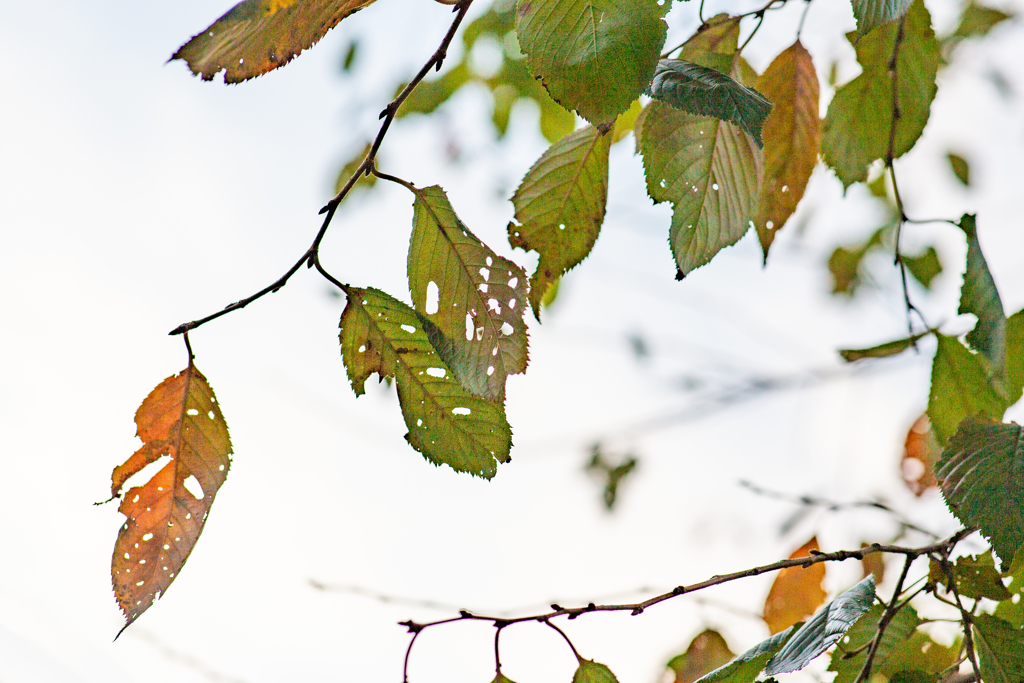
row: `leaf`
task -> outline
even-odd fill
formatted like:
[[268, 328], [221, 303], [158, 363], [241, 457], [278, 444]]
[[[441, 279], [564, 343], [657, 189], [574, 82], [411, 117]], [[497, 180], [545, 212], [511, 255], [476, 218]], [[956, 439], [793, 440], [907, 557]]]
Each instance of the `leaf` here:
[[868, 166], [875, 160], [886, 156], [893, 122], [893, 84], [888, 67], [901, 26], [904, 33], [897, 56], [897, 94], [900, 116], [896, 124], [893, 157], [898, 158], [910, 150], [920, 136], [928, 120], [930, 105], [936, 93], [935, 79], [939, 63], [939, 45], [932, 30], [930, 15], [921, 0], [915, 0], [903, 19], [883, 26], [858, 40], [851, 33], [847, 36], [854, 45], [863, 71], [859, 76], [837, 89], [823, 123], [821, 148], [823, 159], [845, 186], [867, 179]]
[[[876, 633], [884, 608], [882, 604], [875, 604], [850, 627], [832, 655], [828, 670], [838, 672], [832, 683], [853, 683], [863, 667], [867, 656], [867, 646]], [[907, 605], [893, 616], [876, 651], [873, 667], [881, 667], [894, 649], [909, 638], [915, 631], [921, 620], [913, 608]]]
[[[953, 578], [958, 594], [976, 600], [982, 598], [998, 601], [1010, 599], [1011, 595], [995, 567], [992, 553], [988, 552], [978, 556], [961, 556], [951, 568]], [[929, 570], [929, 582], [949, 587], [949, 578], [942, 566], [932, 558]]]
[[[514, 263], [496, 254], [471, 233], [456, 215], [443, 190], [437, 186], [415, 190], [413, 228], [408, 255], [408, 280], [414, 306], [435, 325], [443, 337], [433, 341], [437, 352], [461, 384], [474, 395], [490, 400], [503, 400], [506, 376], [524, 372], [527, 364], [527, 337], [524, 316], [527, 293], [525, 272]], [[428, 300], [436, 296], [436, 305]]]
[[997, 617], [985, 614], [974, 617], [975, 641], [978, 650], [981, 678], [987, 683], [1020, 683], [1024, 678], [1024, 631]]
[[978, 240], [975, 216], [970, 214], [964, 214], [959, 224], [966, 236], [968, 249], [966, 270], [958, 312], [960, 314], [973, 314], [979, 319], [975, 327], [965, 338], [973, 348], [983, 354], [1000, 375], [1004, 366], [1006, 349], [1006, 321], [1001, 300], [993, 278], [989, 270]]
[[[372, 142], [367, 142], [363, 148], [344, 165], [340, 171], [336, 180], [334, 190], [335, 194], [341, 191], [344, 186], [350, 179], [352, 175], [361, 164], [372, 148]], [[371, 173], [369, 176], [363, 175], [358, 179], [350, 192], [349, 197], [355, 189], [363, 188], [372, 188], [376, 183], [377, 177]]]
[[699, 679], [694, 683], [752, 683], [772, 656], [779, 651], [798, 629], [795, 625], [783, 631], [773, 635], [737, 657], [729, 663], [715, 670]]
[[606, 508], [609, 512], [613, 510], [617, 499], [618, 488], [622, 481], [631, 474], [638, 464], [637, 459], [630, 455], [625, 456], [616, 465], [607, 459], [602, 449], [602, 445], [598, 443], [593, 447], [591, 460], [585, 467], [586, 471], [597, 474], [604, 479], [604, 489], [602, 495]]
[[627, 111], [617, 117], [611, 132], [612, 140], [612, 144], [615, 144], [633, 132], [638, 118], [643, 108], [640, 100], [635, 100]]
[[748, 133], [758, 144], [762, 145], [761, 133], [764, 122], [772, 108], [772, 103], [758, 92], [739, 83], [720, 71], [678, 59], [662, 59], [658, 63], [653, 80], [646, 93], [650, 96], [689, 113], [701, 116], [710, 116], [723, 121], [731, 121]]
[[905, 442], [903, 456], [901, 462], [901, 469], [904, 482], [909, 490], [916, 496], [920, 497], [927, 490], [937, 485], [934, 473], [934, 467], [942, 451], [926, 413], [916, 420], [908, 432]]
[[925, 288], [929, 289], [933, 280], [942, 272], [942, 265], [938, 258], [938, 254], [933, 246], [929, 246], [924, 252], [916, 256], [901, 256], [903, 262], [912, 276]]
[[595, 125], [610, 124], [617, 115], [625, 111], [651, 82], [668, 27], [662, 19], [669, 7], [669, 3], [659, 4], [658, 0], [518, 0], [516, 29], [521, 49], [527, 54], [532, 73], [543, 83], [553, 99]]
[[818, 78], [810, 55], [798, 40], [777, 56], [757, 82], [758, 90], [775, 105], [764, 123], [765, 159], [764, 180], [758, 207], [754, 221], [765, 259], [777, 231], [783, 227], [798, 206], [817, 161], [820, 144], [819, 93]]
[[1024, 628], [1024, 552], [1018, 552], [1008, 573], [1012, 577], [1010, 583], [1006, 586], [1011, 595], [1011, 597], [1000, 602], [996, 607], [994, 615], [1018, 628]]
[[1012, 423], [1006, 424], [993, 420], [980, 419], [972, 416], [964, 420], [944, 451], [936, 468], [936, 474], [943, 496], [954, 515], [967, 527], [977, 527], [990, 542], [1005, 566], [1009, 566], [1024, 542], [1024, 444], [1021, 440], [1021, 426]]
[[830, 602], [799, 628], [793, 636], [785, 645], [765, 666], [764, 673], [770, 676], [799, 670], [841, 638], [852, 625], [871, 607], [875, 597], [875, 585], [873, 576], [869, 576]]
[[655, 202], [671, 201], [674, 209], [669, 242], [679, 271], [684, 275], [709, 262], [720, 250], [737, 242], [748, 230], [757, 204], [762, 174], [763, 153], [752, 138], [731, 123], [691, 115], [654, 100], [644, 111], [639, 148], [643, 156], [648, 193]]
[[970, 38], [986, 36], [995, 26], [1016, 16], [1015, 12], [1008, 13], [1004, 11], [976, 3], [973, 0], [966, 5], [959, 26], [951, 36], [959, 40]]
[[1001, 386], [994, 382], [991, 370], [985, 358], [979, 354], [974, 354], [955, 338], [937, 333], [938, 348], [932, 364], [931, 387], [927, 412], [937, 439], [943, 447], [965, 417], [979, 415], [987, 417], [1001, 418], [1008, 405]]
[[1024, 386], [1024, 309], [1009, 317], [1006, 324], [1006, 352], [1005, 369], [1006, 391], [1010, 404], [1016, 403], [1021, 397]]
[[915, 347], [918, 340], [932, 333], [929, 331], [905, 338], [884, 343], [873, 347], [862, 349], [843, 349], [838, 352], [846, 362], [853, 362], [869, 358], [886, 358], [898, 355], [911, 348]]
[[741, 17], [730, 16], [723, 13], [713, 17], [700, 26], [695, 34], [683, 45], [679, 58], [732, 75], [734, 79], [743, 82], [742, 75], [737, 67], [737, 49]]
[[514, 247], [538, 252], [540, 259], [536, 270], [530, 280], [530, 306], [539, 320], [541, 300], [551, 285], [587, 257], [596, 242], [604, 219], [608, 185], [608, 160], [612, 137], [588, 126], [572, 133], [549, 148], [528, 171], [512, 199], [516, 211], [514, 221], [508, 224], [509, 243]]
[[[885, 557], [883, 553], [871, 553], [862, 556], [860, 560], [864, 579], [869, 575], [874, 577], [876, 586], [884, 580], [885, 568]], [[867, 547], [867, 544], [862, 543], [861, 548]]]
[[911, 0], [852, 0], [853, 10], [857, 25], [857, 36], [862, 36], [874, 28], [897, 19], [905, 15], [911, 4]]
[[[823, 563], [817, 563], [807, 567], [789, 567], [779, 571], [766, 599], [763, 617], [771, 633], [777, 633], [813, 614], [825, 601], [827, 594], [822, 587], [826, 571]], [[790, 559], [805, 557], [819, 550], [816, 537], [812, 537], [809, 541], [791, 554]]]
[[[116, 599], [126, 618], [125, 629], [163, 595], [181, 570], [199, 538], [216, 495], [230, 469], [232, 448], [227, 426], [215, 396], [205, 377], [191, 363], [184, 371], [166, 379], [147, 396], [136, 413], [137, 434], [144, 445], [125, 462], [113, 470], [111, 492], [114, 497], [121, 496], [119, 511], [128, 517], [116, 540], [112, 562], [112, 581]], [[129, 479], [164, 457], [169, 461], [144, 484], [121, 491]]]
[[574, 674], [572, 683], [618, 683], [616, 678], [612, 672], [606, 665], [589, 660], [578, 658], [579, 665]]
[[958, 661], [960, 646], [959, 638], [949, 647], [936, 642], [925, 632], [918, 630], [913, 633], [909, 639], [895, 646], [890, 654], [877, 670], [882, 674], [892, 679], [898, 672], [906, 670], [917, 670], [924, 671], [930, 674], [937, 674], [944, 671]]
[[725, 665], [735, 657], [719, 632], [707, 628], [692, 639], [685, 652], [672, 658], [667, 664], [668, 668], [674, 672], [675, 677], [673, 683], [692, 683], [707, 673]]
[[958, 180], [965, 186], [969, 187], [971, 183], [970, 176], [970, 166], [966, 159], [959, 155], [950, 152], [946, 154], [951, 169]]
[[180, 59], [185, 60], [193, 73], [208, 81], [223, 70], [225, 83], [238, 83], [266, 73], [285, 64], [318, 41], [344, 18], [372, 4], [375, 0], [245, 0], [236, 5], [215, 22], [176, 51], [171, 60]]
[[511, 679], [507, 678], [504, 674], [498, 671], [495, 677], [491, 683], [515, 683]]
[[501, 403], [486, 401], [470, 394], [451, 374], [431, 343], [431, 337], [440, 334], [427, 319], [408, 306], [376, 289], [348, 288], [346, 292], [348, 300], [340, 322], [340, 337], [343, 360], [356, 396], [363, 395], [365, 382], [371, 374], [394, 378], [403, 415], [409, 431], [405, 439], [435, 465], [446, 464], [459, 472], [466, 472], [488, 479], [494, 476], [499, 462], [508, 462], [511, 443], [511, 432]]

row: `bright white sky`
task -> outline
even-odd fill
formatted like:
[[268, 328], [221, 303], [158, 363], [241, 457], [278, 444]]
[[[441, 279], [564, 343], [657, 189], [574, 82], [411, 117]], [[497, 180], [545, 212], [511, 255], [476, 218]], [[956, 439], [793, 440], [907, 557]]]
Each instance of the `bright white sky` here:
[[[342, 303], [317, 276], [303, 270], [284, 290], [193, 333], [197, 364], [212, 382], [231, 427], [236, 457], [201, 541], [169, 594], [112, 644], [122, 621], [110, 591], [109, 558], [121, 519], [115, 504], [91, 506], [109, 495], [109, 473], [137, 448], [132, 416], [152, 387], [186, 365], [183, 344], [166, 331], [255, 291], [277, 278], [309, 245], [339, 164], [370, 134], [397, 78], [406, 78], [431, 54], [450, 20], [449, 9], [426, 0], [385, 0], [350, 19], [288, 68], [238, 87], [202, 83], [167, 56], [231, 5], [188, 0], [166, 3], [55, 1], [7, 6], [0, 33], [7, 57], [0, 64], [0, 346], [7, 363], [0, 388], [0, 682], [331, 681], [398, 683], [407, 638], [397, 620], [442, 618], [453, 613], [313, 590], [310, 580], [487, 610], [636, 597], [785, 556], [815, 532], [826, 551], [884, 538], [894, 525], [872, 514], [810, 515], [780, 536], [793, 506], [755, 496], [735, 484], [742, 477], [771, 488], [847, 500], [883, 496], [941, 534], [955, 527], [935, 495], [914, 502], [897, 477], [902, 435], [927, 403], [929, 352], [863, 368], [842, 368], [834, 349], [895, 339], [906, 325], [895, 274], [880, 258], [866, 290], [851, 304], [830, 298], [825, 260], [834, 245], [864, 239], [880, 220], [860, 187], [843, 200], [836, 179], [820, 168], [802, 210], [783, 234], [765, 271], [752, 235], [679, 284], [665, 243], [670, 209], [650, 206], [630, 141], [614, 149], [608, 218], [594, 254], [569, 278], [543, 326], [532, 325], [530, 372], [509, 382], [508, 415], [516, 433], [513, 460], [489, 483], [432, 467], [406, 445], [396, 398], [382, 386], [355, 400], [340, 362], [336, 333]], [[978, 211], [982, 242], [1009, 313], [1024, 306], [1021, 170], [1024, 42], [1015, 24], [982, 45], [964, 44], [943, 79], [924, 140], [898, 167], [909, 214], [947, 217]], [[509, 250], [504, 231], [512, 211], [506, 195], [544, 148], [531, 107], [517, 109], [507, 141], [498, 145], [482, 123], [490, 105], [482, 92], [466, 91], [450, 104], [445, 125], [404, 120], [386, 140], [383, 167], [420, 185], [442, 184], [464, 221], [493, 248], [532, 269], [535, 257]], [[566, 625], [581, 654], [609, 664], [623, 683], [653, 683], [663, 662], [706, 625], [720, 627], [736, 651], [767, 635], [761, 623], [684, 597], [637, 617], [591, 616]], [[412, 201], [404, 189], [383, 186], [348, 203], [323, 244], [322, 261], [340, 279], [406, 296], [404, 268]], [[413, 682], [480, 683], [492, 679], [491, 627], [462, 624], [426, 632], [416, 646], [410, 671]], [[554, 632], [528, 624], [502, 634], [504, 672], [520, 683], [565, 683], [575, 667], [571, 654]], [[933, 225], [906, 229], [907, 246], [937, 244], [946, 269], [931, 295], [912, 291], [930, 319], [963, 332], [970, 322], [954, 320], [964, 245], [955, 228]], [[803, 35], [822, 75], [837, 58], [842, 81], [856, 73], [852, 50], [839, 37], [853, 25], [847, 3], [816, 0]], [[655, 429], [631, 426], [713, 405], [712, 397], [752, 379], [813, 373], [839, 373], [836, 378]], [[632, 451], [642, 459], [614, 515], [604, 514], [598, 485], [582, 472], [590, 444], [602, 437], [615, 455]], [[772, 14], [750, 49], [758, 69], [791, 41], [800, 6]], [[771, 582], [764, 576], [707, 595], [757, 612]], [[958, 186], [942, 158], [950, 147], [969, 156], [977, 185], [970, 192]], [[355, 34], [363, 41], [358, 77], [340, 78], [340, 54]], [[694, 30], [694, 3], [674, 6], [670, 43]], [[856, 566], [829, 567], [828, 587], [836, 592], [859, 578]], [[445, 130], [458, 132], [465, 163], [445, 164]], [[941, 32], [955, 23], [955, 7], [929, 1]], [[641, 334], [653, 355], [638, 364], [626, 339]], [[996, 69], [1018, 94], [1003, 100], [988, 77]]]

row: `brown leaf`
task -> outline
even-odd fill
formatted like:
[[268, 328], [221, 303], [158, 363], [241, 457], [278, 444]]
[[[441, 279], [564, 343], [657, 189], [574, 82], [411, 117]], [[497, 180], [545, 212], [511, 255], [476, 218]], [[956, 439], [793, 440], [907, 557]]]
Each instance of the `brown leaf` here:
[[934, 465], [941, 454], [941, 448], [931, 426], [930, 420], [927, 415], [922, 415], [917, 419], [908, 432], [905, 443], [904, 451], [901, 463], [902, 476], [907, 487], [916, 496], [920, 496], [928, 489], [937, 485], [933, 470]]
[[[881, 584], [884, 578], [885, 565], [883, 553], [873, 553], [865, 555], [861, 560], [863, 573], [862, 578], [866, 578], [869, 575], [873, 575], [875, 580], [876, 586]], [[861, 548], [866, 547], [866, 544], [861, 543]]]
[[758, 211], [754, 222], [765, 258], [775, 235], [792, 215], [804, 193], [808, 181], [817, 162], [821, 136], [819, 114], [819, 87], [816, 72], [810, 55], [798, 40], [778, 56], [758, 80], [756, 89], [773, 103], [774, 107], [765, 122], [763, 133], [765, 148], [765, 173]]
[[[806, 567], [792, 567], [781, 570], [773, 583], [765, 604], [763, 617], [772, 634], [778, 633], [801, 620], [813, 614], [824, 602], [827, 596], [822, 586], [825, 576], [825, 567], [823, 562]], [[819, 550], [816, 537], [812, 537], [807, 543], [792, 554], [791, 559], [810, 556], [811, 552]]]
[[[227, 427], [213, 392], [204, 376], [191, 364], [182, 372], [166, 379], [148, 395], [136, 413], [137, 434], [144, 445], [112, 473], [112, 496], [123, 496], [118, 510], [128, 517], [117, 538], [112, 561], [112, 580], [116, 598], [126, 618], [125, 628], [150, 607], [156, 598], [164, 594], [183, 566], [199, 537], [216, 494], [228, 474], [232, 450]], [[129, 478], [165, 456], [169, 460], [147, 483], [122, 491]]]
[[707, 629], [694, 637], [684, 653], [672, 658], [667, 664], [668, 668], [674, 672], [675, 676], [673, 683], [692, 683], [706, 674], [724, 665], [735, 657], [722, 636], [716, 631]]

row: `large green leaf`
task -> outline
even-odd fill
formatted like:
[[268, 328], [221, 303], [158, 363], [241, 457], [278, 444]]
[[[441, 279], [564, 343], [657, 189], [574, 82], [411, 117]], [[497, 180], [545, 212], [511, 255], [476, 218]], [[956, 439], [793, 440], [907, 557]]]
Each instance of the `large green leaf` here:
[[1015, 627], [1003, 620], [986, 614], [974, 617], [975, 633], [975, 641], [978, 653], [982, 680], [986, 683], [1021, 683], [1024, 679], [1024, 630]]
[[574, 674], [572, 683], [618, 683], [616, 678], [613, 673], [606, 665], [589, 660], [579, 658], [579, 664]]
[[931, 27], [930, 15], [922, 0], [915, 0], [904, 18], [880, 27], [858, 40], [855, 33], [847, 35], [856, 50], [863, 72], [853, 80], [837, 89], [823, 124], [822, 157], [846, 186], [867, 179], [868, 166], [875, 160], [886, 156], [894, 119], [892, 75], [889, 68], [898, 35], [903, 35], [898, 47], [895, 78], [900, 117], [895, 123], [894, 158], [901, 156], [910, 150], [923, 132], [936, 91], [935, 79], [939, 63], [939, 44]]
[[795, 625], [775, 634], [746, 651], [728, 663], [698, 679], [695, 683], [752, 683], [773, 655], [778, 652], [799, 627]]
[[444, 336], [434, 342], [438, 353], [465, 388], [475, 395], [491, 400], [503, 399], [506, 375], [524, 372], [527, 364], [527, 337], [524, 316], [527, 289], [525, 272], [514, 263], [496, 254], [472, 234], [455, 213], [442, 189], [436, 186], [415, 190], [413, 228], [408, 255], [408, 279], [414, 307], [432, 321]]
[[311, 47], [344, 18], [372, 4], [376, 0], [245, 0], [236, 5], [215, 22], [176, 51], [172, 58], [185, 60], [192, 72], [209, 81], [218, 73], [224, 70], [226, 83], [236, 83], [261, 75], [287, 63], [305, 49]]
[[937, 463], [935, 473], [942, 493], [951, 510], [965, 526], [979, 528], [1000, 558], [1004, 566], [1008, 567], [1024, 543], [1024, 444], [1021, 427], [1016, 424], [970, 417], [963, 421]]
[[757, 205], [762, 175], [763, 153], [752, 138], [733, 124], [706, 117], [692, 115], [655, 100], [649, 104], [643, 116], [639, 147], [643, 157], [648, 193], [655, 202], [671, 201], [674, 209], [670, 234], [670, 245], [679, 271], [683, 276], [710, 261], [720, 250], [737, 242], [748, 230]]
[[1006, 320], [1001, 300], [993, 278], [989, 270], [978, 239], [976, 227], [976, 216], [966, 213], [961, 219], [959, 224], [966, 236], [968, 249], [966, 268], [958, 313], [975, 315], [978, 319], [976, 326], [966, 337], [969, 344], [987, 358], [997, 373], [1001, 373], [1004, 365], [1006, 348]]
[[671, 4], [654, 0], [519, 0], [516, 21], [516, 28], [521, 49], [527, 54], [532, 71], [543, 83], [553, 98], [567, 108], [574, 110], [594, 125], [610, 124], [617, 115], [625, 111], [650, 83], [665, 39], [667, 27], [662, 18]]
[[860, 617], [871, 608], [875, 597], [875, 583], [873, 575], [868, 577], [838, 596], [807, 620], [765, 666], [764, 673], [769, 676], [801, 670], [812, 660], [841, 638]]
[[340, 322], [341, 355], [356, 396], [363, 394], [365, 381], [374, 373], [395, 379], [401, 407], [409, 432], [405, 438], [433, 464], [447, 464], [457, 471], [490, 479], [496, 472], [498, 462], [508, 462], [511, 443], [511, 431], [501, 403], [482, 400], [472, 395], [452, 376], [430, 340], [438, 334], [431, 323], [407, 305], [376, 289], [348, 288], [346, 292], [348, 300]]
[[692, 114], [714, 117], [723, 121], [731, 121], [740, 127], [762, 145], [761, 133], [764, 122], [772, 108], [772, 103], [758, 92], [739, 83], [720, 71], [683, 60], [675, 59], [663, 59], [658, 64], [653, 80], [647, 92], [653, 97]]
[[589, 254], [597, 239], [604, 219], [607, 196], [609, 152], [612, 140], [612, 134], [602, 134], [596, 128], [588, 126], [577, 130], [551, 146], [529, 170], [512, 199], [516, 211], [514, 221], [508, 224], [509, 241], [513, 247], [538, 251], [540, 258], [537, 268], [531, 278], [529, 300], [535, 315], [539, 320], [541, 300], [548, 289], [566, 272], [577, 265]]
[[876, 27], [902, 17], [908, 10], [911, 4], [911, 0], [852, 0], [853, 11], [857, 24], [857, 34], [862, 36], [872, 29]]
[[[876, 604], [861, 616], [840, 641], [832, 655], [828, 670], [838, 672], [832, 683], [853, 683], [863, 667], [867, 656], [867, 645], [876, 634], [878, 625], [885, 608], [880, 604]], [[875, 672], [883, 665], [892, 651], [912, 635], [921, 621], [913, 607], [906, 606], [892, 618], [876, 651], [873, 665]]]
[[931, 385], [927, 413], [939, 443], [944, 446], [948, 438], [953, 435], [964, 418], [977, 415], [1000, 418], [1008, 406], [1002, 387], [994, 377], [987, 361], [982, 355], [973, 353], [954, 337], [937, 334], [938, 347], [932, 364]]

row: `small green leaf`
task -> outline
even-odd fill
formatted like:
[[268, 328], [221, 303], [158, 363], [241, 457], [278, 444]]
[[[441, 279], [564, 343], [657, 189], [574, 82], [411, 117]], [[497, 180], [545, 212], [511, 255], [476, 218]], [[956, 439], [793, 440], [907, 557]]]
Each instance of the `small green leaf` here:
[[579, 665], [573, 676], [573, 683], [618, 683], [616, 678], [612, 672], [606, 665], [589, 660], [579, 658]]
[[516, 18], [516, 29], [521, 49], [528, 57], [532, 72], [541, 80], [553, 98], [568, 109], [574, 110], [594, 125], [610, 124], [617, 115], [625, 111], [650, 83], [666, 36], [667, 26], [663, 20], [670, 3], [660, 3], [656, 0], [519, 0]]
[[952, 37], [962, 39], [985, 36], [997, 25], [1015, 17], [1016, 13], [1012, 12], [1008, 13], [1001, 10], [979, 4], [972, 0], [965, 8], [959, 25]]
[[[841, 640], [832, 655], [828, 670], [838, 672], [832, 683], [854, 683], [864, 665], [867, 654], [866, 646], [875, 635], [885, 607], [880, 604], [876, 604], [858, 619]], [[893, 650], [908, 639], [915, 631], [921, 621], [913, 607], [905, 606], [892, 618], [878, 647], [873, 662], [875, 672], [884, 664]]]
[[958, 313], [975, 315], [978, 319], [976, 326], [966, 337], [969, 344], [987, 358], [997, 373], [1001, 374], [1005, 362], [1006, 324], [1002, 303], [996, 286], [981, 249], [977, 234], [975, 215], [965, 214], [961, 219], [959, 224], [966, 236], [968, 249], [966, 269]]
[[1024, 678], [1024, 630], [1015, 627], [1003, 620], [987, 614], [982, 614], [974, 617], [975, 641], [979, 656], [981, 679], [987, 683], [1020, 683]]
[[959, 155], [950, 152], [946, 155], [952, 171], [959, 181], [965, 186], [970, 186], [970, 166], [966, 159]]
[[853, 10], [857, 25], [857, 35], [862, 36], [874, 28], [897, 19], [905, 15], [911, 4], [911, 0], [852, 0]]
[[872, 347], [863, 349], [844, 349], [839, 351], [840, 356], [847, 362], [853, 362], [868, 358], [885, 358], [897, 355], [915, 346], [917, 341], [931, 333], [930, 331], [906, 338], [889, 342]]
[[937, 439], [943, 447], [965, 417], [980, 415], [986, 417], [1001, 418], [1008, 405], [1001, 386], [995, 381], [990, 367], [983, 355], [973, 353], [954, 337], [937, 334], [938, 348], [932, 364], [931, 387], [927, 412]]
[[981, 419], [972, 416], [964, 420], [944, 451], [936, 467], [936, 476], [943, 496], [951, 510], [965, 526], [979, 528], [1007, 568], [1024, 542], [1024, 444], [1021, 427], [1017, 424]]
[[537, 251], [541, 258], [530, 281], [530, 305], [539, 320], [542, 297], [559, 278], [586, 258], [596, 242], [604, 219], [608, 184], [608, 161], [612, 135], [600, 133], [596, 128], [588, 126], [578, 130], [551, 146], [529, 170], [512, 199], [516, 210], [514, 222], [508, 224], [509, 242], [513, 247]]
[[[336, 180], [334, 191], [336, 195], [350, 179], [352, 175], [361, 164], [372, 148], [372, 143], [366, 143], [366, 145], [343, 166]], [[350, 193], [359, 188], [368, 188], [373, 187], [376, 183], [377, 177], [371, 174], [370, 176], [363, 175], [357, 180]]]
[[924, 252], [916, 256], [902, 256], [901, 258], [912, 276], [923, 286], [928, 290], [932, 282], [942, 271], [942, 265], [939, 260], [937, 252], [933, 246], [929, 246]]
[[779, 651], [796, 631], [798, 626], [794, 625], [766, 639], [743, 653], [727, 664], [707, 674], [694, 683], [752, 683], [772, 656]]
[[[979, 556], [966, 556], [958, 558], [951, 569], [958, 594], [974, 599], [985, 598], [996, 601], [1008, 600], [1011, 596], [995, 567], [993, 556], [989, 551]], [[930, 562], [929, 581], [948, 587], [949, 578], [940, 564], [933, 560]]]
[[769, 676], [801, 670], [812, 660], [841, 638], [860, 617], [871, 608], [875, 595], [875, 584], [873, 576], [868, 576], [857, 584], [834, 599], [803, 624], [781, 650], [774, 655], [765, 666], [764, 673]]

